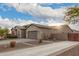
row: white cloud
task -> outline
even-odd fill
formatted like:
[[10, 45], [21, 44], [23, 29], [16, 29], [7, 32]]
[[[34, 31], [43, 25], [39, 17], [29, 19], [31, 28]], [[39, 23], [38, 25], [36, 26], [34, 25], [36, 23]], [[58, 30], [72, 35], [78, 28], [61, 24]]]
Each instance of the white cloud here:
[[19, 26], [26, 25], [32, 23], [38, 23], [31, 20], [23, 20], [19, 19], [17, 20], [13, 20], [6, 18], [4, 19], [0, 17], [0, 26], [2, 27], [11, 28], [18, 25]]
[[44, 7], [39, 4], [32, 3], [28, 4], [30, 3], [12, 3], [14, 4], [9, 4], [10, 6], [16, 8], [16, 10], [20, 12], [25, 12], [23, 13], [27, 12], [33, 16], [36, 17], [40, 18], [47, 19], [55, 17], [59, 17], [64, 16], [64, 13], [65, 9], [64, 8], [60, 9], [53, 9], [50, 7]]
[[[17, 3], [13, 3], [15, 4], [9, 4], [10, 7], [12, 7], [16, 8], [17, 11], [20, 12], [24, 13], [27, 12], [33, 16], [33, 17], [41, 19], [48, 21], [46, 22], [42, 21], [38, 24], [51, 25], [58, 23], [62, 23], [61, 22], [63, 23], [64, 13], [65, 15], [64, 11], [65, 13], [65, 8], [55, 9], [50, 8], [52, 7], [44, 7], [39, 4], [33, 3], [28, 4], [30, 3], [19, 3], [21, 4]], [[37, 20], [38, 20], [39, 19], [37, 19]]]
[[[43, 7], [43, 6], [41, 6], [40, 4], [36, 4], [36, 3], [11, 3], [11, 4], [8, 4], [10, 7], [13, 7], [16, 8], [17, 11], [19, 12], [22, 12], [22, 13], [28, 12], [29, 14], [31, 14], [32, 16], [36, 18], [43, 19], [43, 20], [47, 20], [49, 24], [49, 21], [51, 21], [52, 20], [52, 22], [51, 23], [53, 23], [55, 21], [55, 22], [62, 22], [64, 17], [64, 14], [65, 14], [64, 12], [65, 12], [65, 8], [60, 8], [60, 9], [52, 9], [51, 7]], [[41, 23], [43, 23], [43, 21]], [[50, 19], [52, 19], [50, 20]], [[38, 20], [38, 19], [37, 19]]]
[[4, 18], [0, 17], [0, 27], [2, 27], [11, 29], [13, 27], [17, 26], [21, 26], [33, 23], [37, 24], [48, 25], [48, 23], [43, 21], [39, 22], [36, 22], [31, 20], [27, 20], [21, 19], [13, 20], [6, 18]]

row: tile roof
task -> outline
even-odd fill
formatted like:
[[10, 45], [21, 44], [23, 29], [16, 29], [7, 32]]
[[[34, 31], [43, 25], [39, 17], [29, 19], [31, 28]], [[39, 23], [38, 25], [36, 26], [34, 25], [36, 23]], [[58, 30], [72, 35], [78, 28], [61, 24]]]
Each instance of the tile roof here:
[[[29, 25], [20, 26], [16, 26], [12, 29], [20, 28], [18, 29], [26, 29], [30, 27], [32, 25], [33, 25], [39, 28], [44, 29], [55, 30], [55, 31], [59, 29], [58, 28], [57, 26], [49, 26], [37, 24], [27, 24]], [[61, 25], [62, 29], [64, 29], [69, 28], [72, 32], [72, 29], [67, 25]]]
[[37, 24], [30, 24], [33, 25], [39, 28], [46, 29], [51, 29], [49, 26]]

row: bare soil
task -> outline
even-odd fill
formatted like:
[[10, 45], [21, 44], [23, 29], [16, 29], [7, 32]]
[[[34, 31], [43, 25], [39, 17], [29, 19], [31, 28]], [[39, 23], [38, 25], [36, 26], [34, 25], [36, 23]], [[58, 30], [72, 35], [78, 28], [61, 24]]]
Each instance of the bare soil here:
[[[0, 53], [5, 52], [11, 51], [15, 50], [20, 49], [28, 48], [40, 45], [49, 44], [51, 42], [46, 42], [38, 43], [38, 41], [32, 41], [28, 42], [24, 42], [27, 44], [21, 43], [17, 43], [15, 47], [12, 48], [12, 46], [11, 48], [9, 44], [1, 45], [0, 46]], [[30, 44], [32, 45], [27, 45]]]
[[13, 47], [9, 47], [11, 46], [7, 44], [5, 45], [0, 45], [0, 54], [2, 52], [6, 52], [18, 49], [20, 49], [32, 47], [32, 46], [21, 43], [17, 43], [15, 47], [11, 48]]

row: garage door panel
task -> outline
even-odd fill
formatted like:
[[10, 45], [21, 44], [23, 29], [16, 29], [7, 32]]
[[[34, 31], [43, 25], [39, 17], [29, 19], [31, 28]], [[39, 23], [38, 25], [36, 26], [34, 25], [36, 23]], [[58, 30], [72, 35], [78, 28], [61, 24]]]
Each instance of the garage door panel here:
[[35, 31], [28, 31], [28, 38], [31, 39], [37, 39], [37, 33], [39, 32]]

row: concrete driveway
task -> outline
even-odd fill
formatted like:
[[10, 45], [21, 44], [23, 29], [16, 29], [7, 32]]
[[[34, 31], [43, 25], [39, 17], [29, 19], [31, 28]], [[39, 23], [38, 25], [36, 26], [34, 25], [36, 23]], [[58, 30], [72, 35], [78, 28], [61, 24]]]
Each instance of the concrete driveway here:
[[79, 45], [79, 42], [69, 41], [63, 41], [61, 42], [57, 42], [44, 45], [42, 45], [34, 47], [22, 49], [8, 52], [0, 53], [0, 55], [5, 56], [43, 56], [52, 55], [56, 55], [62, 52], [63, 51], [64, 51], [73, 47], [77, 45]]

